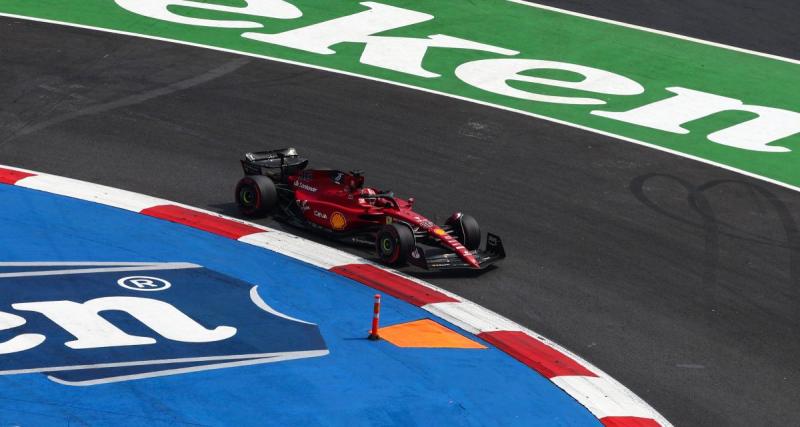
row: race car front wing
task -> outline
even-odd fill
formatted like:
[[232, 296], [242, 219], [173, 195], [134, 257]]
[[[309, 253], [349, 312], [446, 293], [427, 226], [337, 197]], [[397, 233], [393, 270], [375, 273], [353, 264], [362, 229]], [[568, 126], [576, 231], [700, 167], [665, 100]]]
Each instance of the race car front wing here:
[[[463, 260], [455, 253], [444, 248], [436, 247], [430, 247], [426, 248], [417, 244], [409, 257], [409, 262], [414, 265], [427, 270], [440, 270], [473, 269], [475, 268]], [[471, 251], [478, 263], [481, 270], [505, 258], [506, 254], [500, 237], [489, 232], [487, 236], [487, 241], [485, 249], [479, 249]]]

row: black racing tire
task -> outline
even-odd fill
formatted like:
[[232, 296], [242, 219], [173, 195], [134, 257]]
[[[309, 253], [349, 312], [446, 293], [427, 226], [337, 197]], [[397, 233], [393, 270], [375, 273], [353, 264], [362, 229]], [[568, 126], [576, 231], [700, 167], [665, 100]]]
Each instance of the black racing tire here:
[[452, 235], [469, 250], [475, 250], [479, 248], [481, 243], [481, 233], [479, 225], [476, 219], [469, 215], [457, 213], [450, 217], [445, 223], [452, 228]]
[[378, 231], [375, 242], [377, 255], [384, 264], [397, 267], [407, 264], [407, 259], [416, 244], [412, 230], [407, 226], [403, 224], [394, 223], [385, 225]]
[[278, 199], [276, 187], [272, 180], [265, 176], [259, 175], [248, 175], [239, 180], [236, 186], [235, 193], [235, 200], [242, 214], [249, 217], [259, 217], [267, 215], [274, 209], [277, 204]]

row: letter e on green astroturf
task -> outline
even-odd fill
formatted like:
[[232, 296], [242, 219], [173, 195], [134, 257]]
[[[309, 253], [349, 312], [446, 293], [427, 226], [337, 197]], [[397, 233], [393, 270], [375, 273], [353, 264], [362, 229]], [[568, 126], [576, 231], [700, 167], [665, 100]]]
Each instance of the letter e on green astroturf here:
[[246, 0], [246, 6], [240, 7], [235, 7], [189, 0], [114, 0], [119, 6], [131, 12], [147, 17], [182, 24], [222, 28], [240, 28], [244, 29], [263, 28], [262, 24], [253, 21], [204, 19], [185, 16], [173, 12], [168, 8], [176, 6], [221, 12], [242, 14], [279, 19], [294, 19], [302, 16], [302, 12], [295, 6], [283, 0]]
[[790, 152], [789, 148], [769, 144], [800, 132], [800, 113], [769, 107], [745, 105], [742, 101], [735, 99], [680, 87], [670, 87], [666, 89], [677, 95], [624, 112], [593, 111], [591, 114], [645, 127], [678, 134], [688, 134], [689, 130], [682, 127], [684, 124], [726, 111], [736, 111], [753, 113], [758, 117], [709, 134], [708, 139], [716, 143], [742, 149], [763, 152]]
[[427, 78], [433, 78], [441, 76], [422, 68], [422, 63], [429, 47], [476, 50], [505, 55], [516, 55], [517, 51], [511, 50], [441, 34], [431, 35], [426, 38], [392, 37], [372, 35], [379, 33], [431, 20], [433, 15], [374, 2], [362, 2], [369, 10], [277, 34], [266, 34], [251, 32], [244, 33], [243, 37], [254, 40], [323, 55], [331, 55], [336, 53], [330, 46], [346, 42], [366, 44], [359, 61], [364, 64]]
[[[473, 61], [460, 65], [456, 70], [457, 77], [469, 84], [484, 90], [502, 95], [539, 102], [580, 105], [604, 105], [605, 101], [594, 98], [558, 96], [546, 95], [515, 88], [506, 83], [510, 80], [610, 95], [637, 95], [644, 92], [644, 88], [638, 83], [628, 78], [608, 71], [586, 66], [562, 62], [531, 59], [502, 58]], [[548, 78], [527, 76], [520, 73], [533, 70], [560, 70], [579, 74], [584, 78], [580, 81], [567, 81]]]

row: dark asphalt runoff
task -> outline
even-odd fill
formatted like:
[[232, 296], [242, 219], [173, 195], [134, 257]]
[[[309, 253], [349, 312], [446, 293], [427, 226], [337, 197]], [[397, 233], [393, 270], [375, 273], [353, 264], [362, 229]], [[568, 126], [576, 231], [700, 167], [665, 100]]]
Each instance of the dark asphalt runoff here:
[[318, 167], [360, 168], [366, 171], [368, 185], [395, 190], [400, 196], [416, 196], [418, 210], [443, 219], [457, 209], [474, 215], [484, 228], [503, 236], [509, 258], [498, 268], [481, 275], [416, 274], [506, 316], [566, 346], [618, 379], [677, 425], [794, 425], [800, 417], [800, 230], [800, 194], [704, 164], [564, 126], [448, 98], [305, 68], [159, 42], [9, 19], [0, 19], [0, 162], [146, 193], [236, 216], [232, 188], [241, 175], [238, 160], [244, 151], [294, 145]]

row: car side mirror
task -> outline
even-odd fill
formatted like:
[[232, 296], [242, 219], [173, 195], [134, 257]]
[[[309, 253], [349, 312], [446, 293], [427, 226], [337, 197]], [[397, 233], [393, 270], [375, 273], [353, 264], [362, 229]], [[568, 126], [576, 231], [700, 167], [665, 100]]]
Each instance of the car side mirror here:
[[415, 198], [414, 197], [410, 197], [409, 196], [408, 201], [409, 206], [413, 206], [414, 202], [415, 202]]

